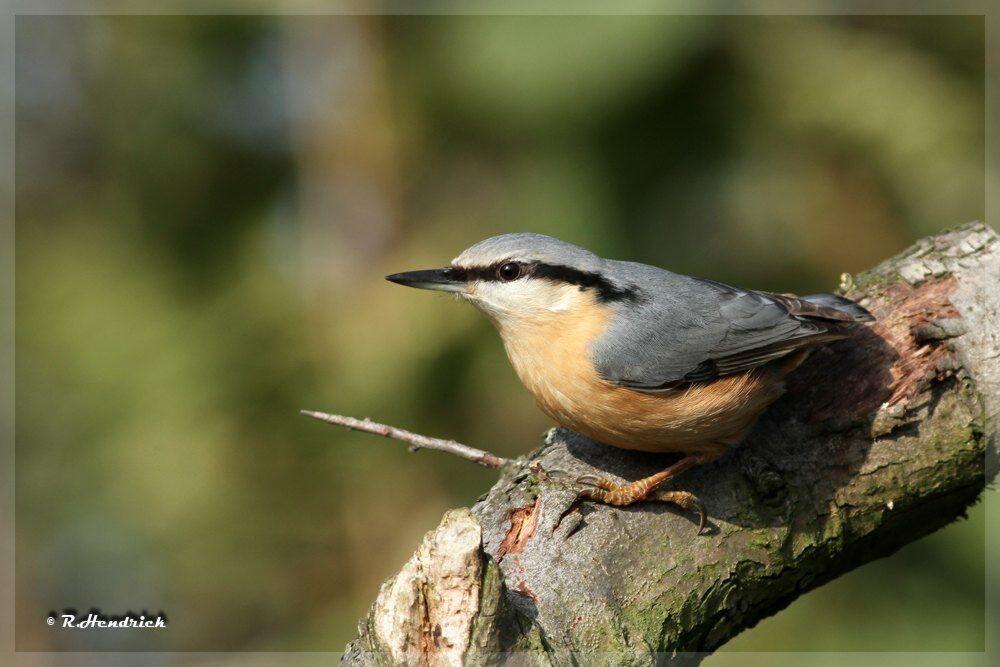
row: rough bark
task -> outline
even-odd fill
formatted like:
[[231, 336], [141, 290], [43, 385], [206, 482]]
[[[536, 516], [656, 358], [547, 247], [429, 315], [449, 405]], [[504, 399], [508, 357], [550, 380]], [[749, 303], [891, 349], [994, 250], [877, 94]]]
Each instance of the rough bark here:
[[993, 476], [1000, 409], [1000, 239], [987, 226], [977, 222], [919, 243], [867, 273], [843, 280], [841, 291], [865, 304], [879, 319], [852, 338], [819, 350], [792, 376], [787, 394], [766, 413], [748, 439], [717, 462], [683, 475], [677, 486], [696, 493], [708, 508], [710, 531], [697, 537], [693, 517], [666, 505], [644, 504], [622, 509], [585, 503], [572, 510], [574, 491], [539, 477], [538, 468], [632, 480], [664, 467], [670, 457], [627, 452], [602, 445], [563, 429], [550, 431], [542, 448], [505, 466], [500, 480], [473, 508], [450, 511], [403, 569], [385, 584], [344, 658], [349, 664], [478, 664], [504, 661], [533, 664], [695, 662], [741, 631], [785, 607], [798, 596], [862, 564], [888, 554], [964, 515]]

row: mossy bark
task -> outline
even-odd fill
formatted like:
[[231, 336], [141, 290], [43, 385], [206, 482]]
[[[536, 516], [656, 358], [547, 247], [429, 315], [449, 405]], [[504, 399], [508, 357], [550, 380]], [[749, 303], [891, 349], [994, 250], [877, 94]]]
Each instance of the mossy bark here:
[[[707, 505], [710, 531], [698, 537], [692, 517], [667, 505], [646, 504], [621, 509], [586, 503], [573, 510], [574, 491], [538, 477], [537, 466], [574, 475], [595, 473], [625, 482], [664, 468], [667, 457], [615, 450], [560, 428], [551, 431], [540, 449], [508, 466], [495, 486], [469, 511], [451, 514], [424, 542], [444, 544], [437, 533], [482, 534], [474, 565], [475, 585], [447, 570], [411, 561], [403, 571], [423, 573], [410, 583], [422, 595], [467, 595], [475, 588], [479, 602], [467, 605], [451, 628], [469, 628], [467, 639], [446, 645], [419, 604], [396, 618], [392, 634], [419, 649], [418, 662], [486, 664], [510, 659], [519, 664], [696, 662], [738, 633], [780, 610], [801, 594], [857, 566], [886, 555], [962, 516], [994, 474], [1000, 393], [1000, 243], [994, 232], [978, 222], [921, 242], [869, 272], [843, 281], [842, 290], [865, 304], [879, 319], [856, 336], [818, 351], [792, 376], [787, 394], [766, 413], [748, 439], [717, 462], [683, 475], [675, 487], [695, 492]], [[393, 605], [383, 597], [406, 587], [386, 585], [344, 657], [346, 663], [386, 662], [383, 611]], [[438, 557], [435, 550], [422, 547], [413, 559]], [[442, 570], [449, 580], [432, 580]]]

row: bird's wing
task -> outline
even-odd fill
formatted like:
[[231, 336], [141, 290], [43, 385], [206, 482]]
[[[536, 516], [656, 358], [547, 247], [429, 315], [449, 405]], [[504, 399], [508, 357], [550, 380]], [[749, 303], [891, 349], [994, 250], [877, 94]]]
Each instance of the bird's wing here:
[[742, 289], [720, 283], [692, 278], [678, 290], [684, 297], [656, 300], [636, 317], [630, 316], [627, 322], [619, 320], [595, 351], [595, 361], [599, 374], [608, 382], [642, 391], [653, 392], [673, 389], [690, 383], [711, 381], [717, 377], [746, 371], [782, 357], [801, 347], [846, 336], [845, 323], [873, 319], [865, 310], [850, 300], [828, 294], [797, 297]]

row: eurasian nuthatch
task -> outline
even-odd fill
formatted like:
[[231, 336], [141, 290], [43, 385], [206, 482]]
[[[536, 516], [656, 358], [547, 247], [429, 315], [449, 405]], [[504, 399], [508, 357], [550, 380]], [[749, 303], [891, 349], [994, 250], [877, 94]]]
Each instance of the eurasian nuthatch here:
[[656, 490], [660, 484], [694, 465], [711, 461], [744, 438], [761, 413], [784, 392], [784, 379], [817, 344], [847, 337], [852, 323], [874, 320], [870, 313], [851, 300], [828, 293], [798, 297], [744, 289], [709, 280], [687, 277], [645, 264], [604, 259], [584, 249], [542, 234], [516, 233], [489, 238], [465, 250], [446, 268], [392, 274], [386, 279], [407, 286], [455, 293], [483, 311], [498, 328], [513, 367], [542, 410], [559, 424], [601, 442], [625, 449], [683, 453], [681, 461], [654, 475], [623, 486], [589, 476], [586, 497], [614, 505], [627, 505], [643, 499], [658, 499], [701, 510], [698, 500], [688, 492]]

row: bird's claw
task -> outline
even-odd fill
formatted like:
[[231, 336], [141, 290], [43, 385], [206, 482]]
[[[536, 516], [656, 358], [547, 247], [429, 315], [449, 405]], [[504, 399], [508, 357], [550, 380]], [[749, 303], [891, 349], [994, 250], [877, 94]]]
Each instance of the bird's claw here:
[[601, 489], [607, 489], [611, 486], [610, 482], [599, 476], [591, 474], [585, 474], [575, 478], [574, 483], [578, 485], [586, 486]]
[[540, 482], [544, 482], [567, 485], [571, 485], [575, 479], [566, 471], [559, 469], [555, 469], [545, 470], [538, 461], [534, 461], [529, 467], [531, 471], [535, 474]]
[[650, 500], [654, 500], [673, 504], [685, 510], [694, 510], [699, 515], [698, 529], [697, 534], [702, 535], [707, 522], [707, 515], [703, 503], [692, 493], [685, 491], [663, 490], [656, 490], [645, 499]]

